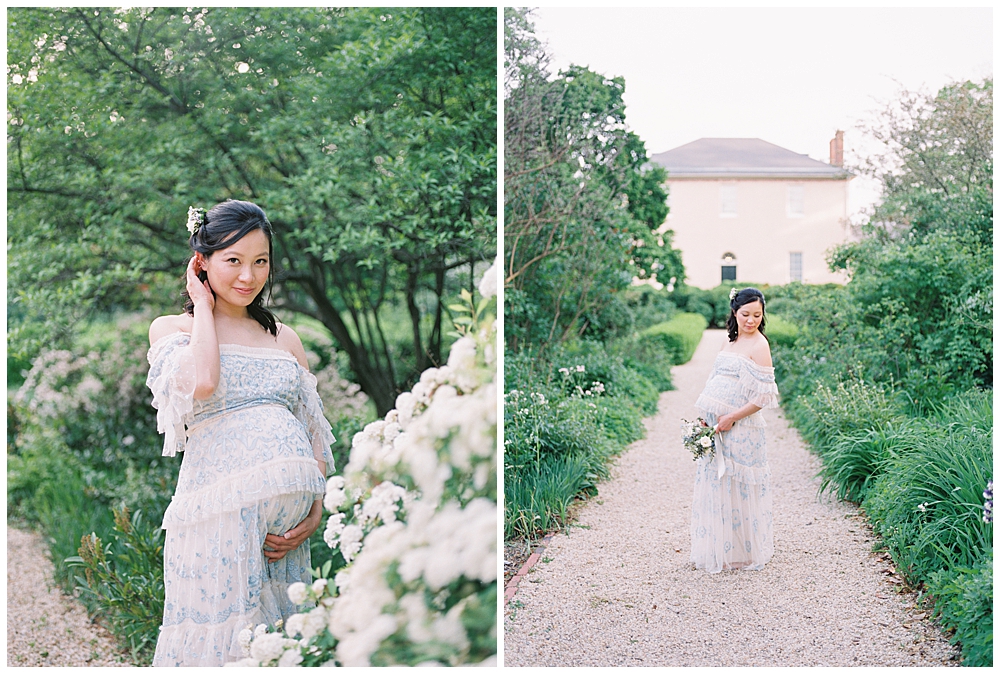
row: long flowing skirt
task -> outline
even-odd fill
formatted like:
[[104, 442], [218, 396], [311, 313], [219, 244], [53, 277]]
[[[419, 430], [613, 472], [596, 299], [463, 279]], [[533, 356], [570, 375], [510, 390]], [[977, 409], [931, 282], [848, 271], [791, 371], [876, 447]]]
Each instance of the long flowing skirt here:
[[[766, 458], [764, 427], [751, 417], [737, 422], [731, 430], [717, 435], [715, 457], [698, 459], [692, 511], [691, 538], [691, 561], [700, 569], [713, 573], [733, 569], [753, 570], [762, 568], [773, 556], [772, 498], [770, 492], [770, 473]], [[703, 415], [710, 426], [716, 424], [716, 415], [707, 412]], [[724, 463], [723, 475], [718, 475]]]
[[277, 495], [188, 524], [167, 524], [164, 552], [165, 611], [153, 662], [154, 666], [218, 666], [244, 657], [237, 636], [245, 627], [263, 624], [273, 625], [297, 611], [287, 596], [287, 588], [291, 583], [310, 580], [309, 544], [305, 543], [276, 562], [269, 562], [263, 554], [264, 538], [267, 533], [282, 534], [306, 518], [316, 495], [310, 491]]

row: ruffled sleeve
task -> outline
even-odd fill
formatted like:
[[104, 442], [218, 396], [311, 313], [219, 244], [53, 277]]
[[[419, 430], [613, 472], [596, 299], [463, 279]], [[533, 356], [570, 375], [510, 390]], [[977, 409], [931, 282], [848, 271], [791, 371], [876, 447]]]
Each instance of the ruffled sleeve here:
[[146, 382], [153, 394], [152, 406], [157, 410], [157, 430], [165, 435], [163, 456], [173, 456], [184, 449], [186, 442], [185, 423], [190, 424], [192, 418], [193, 398], [196, 381], [194, 358], [189, 349], [190, 337], [189, 333], [177, 332], [160, 338], [149, 350], [147, 356], [150, 367]]
[[325, 462], [327, 474], [333, 473], [335, 467], [331, 447], [335, 440], [331, 426], [324, 414], [322, 402], [317, 391], [317, 379], [313, 374], [300, 366], [299, 397], [294, 414], [305, 427], [310, 438], [316, 460]]
[[759, 365], [746, 358], [740, 358], [741, 364], [739, 372], [739, 383], [741, 392], [746, 398], [747, 403], [751, 403], [761, 408], [775, 408], [779, 406], [778, 388], [775, 382], [774, 368]]

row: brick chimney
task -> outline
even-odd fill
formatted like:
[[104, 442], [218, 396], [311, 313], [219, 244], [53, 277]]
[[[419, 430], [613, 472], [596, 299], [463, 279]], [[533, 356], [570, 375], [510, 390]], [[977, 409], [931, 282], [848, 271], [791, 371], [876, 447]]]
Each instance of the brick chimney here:
[[843, 140], [844, 132], [840, 130], [837, 130], [835, 136], [830, 142], [830, 164], [833, 166], [843, 167], [844, 163], [843, 150]]

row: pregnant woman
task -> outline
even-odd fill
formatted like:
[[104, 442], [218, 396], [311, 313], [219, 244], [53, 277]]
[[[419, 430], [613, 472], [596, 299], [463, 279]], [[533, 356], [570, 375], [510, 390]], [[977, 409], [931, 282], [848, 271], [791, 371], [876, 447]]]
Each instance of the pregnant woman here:
[[164, 456], [185, 451], [175, 494], [163, 517], [165, 608], [153, 664], [159, 666], [195, 665], [217, 666], [243, 657], [236, 635], [248, 625], [273, 624], [296, 611], [285, 593], [290, 583], [310, 580], [309, 536], [320, 526], [326, 472], [333, 469], [330, 445], [334, 440], [299, 338], [291, 328], [281, 325], [262, 303], [272, 263], [271, 226], [261, 208], [245, 201], [227, 201], [206, 212], [194, 209], [189, 212], [190, 245], [194, 253], [188, 265], [185, 313], [156, 318], [150, 327], [149, 376], [159, 431], [165, 434]]
[[769, 487], [770, 471], [767, 463], [764, 422], [759, 410], [778, 406], [778, 395], [768, 342], [764, 335], [765, 321], [765, 301], [761, 292], [753, 287], [730, 293], [731, 309], [727, 322], [729, 342], [719, 353], [705, 388], [696, 403], [708, 425], [717, 427], [715, 455], [698, 458], [692, 515], [692, 560], [698, 568], [715, 574], [723, 570], [761, 569], [773, 556], [772, 503]]

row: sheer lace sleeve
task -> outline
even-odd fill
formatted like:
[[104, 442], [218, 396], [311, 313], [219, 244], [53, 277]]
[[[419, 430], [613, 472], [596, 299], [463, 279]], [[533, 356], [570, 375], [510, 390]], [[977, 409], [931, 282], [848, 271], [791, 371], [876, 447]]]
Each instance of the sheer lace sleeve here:
[[319, 461], [325, 461], [327, 474], [333, 473], [335, 467], [331, 447], [335, 440], [330, 423], [326, 418], [323, 411], [323, 405], [317, 391], [317, 378], [307, 370], [300, 367], [299, 398], [295, 411], [295, 416], [304, 424], [311, 441], [315, 458]]
[[185, 423], [190, 422], [193, 405], [193, 397], [196, 381], [194, 360], [189, 348], [190, 338], [189, 333], [177, 332], [160, 338], [149, 350], [147, 356], [150, 366], [147, 383], [153, 394], [152, 406], [157, 410], [157, 430], [165, 435], [163, 456], [173, 456], [184, 449], [186, 442]]
[[762, 408], [775, 408], [779, 406], [778, 390], [775, 380], [773, 367], [767, 367], [759, 365], [748, 359], [742, 358], [739, 376], [739, 383], [742, 393], [746, 396], [747, 402]]

